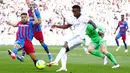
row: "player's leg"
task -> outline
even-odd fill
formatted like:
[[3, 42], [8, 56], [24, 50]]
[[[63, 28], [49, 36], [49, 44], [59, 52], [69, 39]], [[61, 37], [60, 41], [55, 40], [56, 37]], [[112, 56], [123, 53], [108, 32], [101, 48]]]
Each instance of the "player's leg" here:
[[66, 67], [67, 57], [67, 55], [66, 55], [68, 51], [69, 51], [80, 45], [81, 45], [82, 41], [83, 41], [80, 37], [76, 35], [77, 36], [73, 36], [70, 40], [65, 42], [64, 46], [63, 46], [58, 54], [55, 59], [55, 60], [50, 63], [50, 65], [58, 63], [61, 58], [65, 56], [64, 60], [60, 60], [62, 61], [64, 62], [61, 62], [62, 66], [58, 71], [67, 71], [67, 67], [66, 69], [63, 69], [63, 67]]
[[99, 50], [100, 46], [98, 43], [93, 42], [92, 41], [88, 47], [88, 50], [92, 55], [103, 58], [104, 60], [104, 65], [106, 65], [108, 61], [107, 62], [107, 57], [101, 53], [100, 52]]
[[119, 32], [115, 39], [117, 46], [116, 52], [117, 51], [122, 47], [120, 47], [118, 39], [122, 36], [121, 35]]
[[58, 64], [59, 60], [64, 56], [69, 49], [66, 41], [64, 45], [60, 50], [60, 51], [56, 57], [55, 60], [50, 63], [50, 65], [53, 64]]
[[22, 63], [24, 61], [24, 57], [26, 53], [24, 50], [24, 47], [22, 50], [22, 56], [17, 56], [17, 59], [21, 61]]
[[86, 47], [86, 40], [84, 38], [83, 41], [81, 45], [83, 46], [83, 50], [84, 50], [86, 54], [89, 54], [88, 49]]
[[109, 52], [107, 51], [106, 42], [105, 41], [101, 43], [100, 46], [101, 52], [106, 55], [109, 59], [114, 65], [112, 68], [119, 68], [120, 66], [117, 62], [113, 55]]
[[66, 65], [67, 61], [67, 53], [65, 53], [65, 54], [61, 59], [61, 65], [62, 65], [60, 69], [56, 70], [56, 72], [63, 71], [67, 71]]
[[48, 47], [44, 42], [44, 40], [42, 32], [34, 32], [34, 36], [40, 43], [48, 55], [49, 61], [52, 61], [52, 56], [50, 52], [49, 51]]
[[122, 35], [122, 39], [125, 47], [125, 52], [128, 52], [128, 48], [126, 42], [126, 35]]
[[17, 54], [21, 47], [23, 47], [24, 41], [18, 41], [18, 40], [15, 42], [12, 52], [9, 48], [8, 50], [8, 54], [13, 58], [11, 59], [15, 59], [16, 58], [16, 54]]
[[33, 46], [31, 41], [27, 40], [25, 40], [25, 42], [24, 49], [26, 53], [30, 56], [34, 63], [35, 66], [37, 61], [36, 57], [35, 50]]
[[92, 41], [88, 47], [88, 49], [89, 53], [90, 53], [95, 56], [99, 57], [104, 58], [104, 55], [98, 51], [99, 47], [98, 44], [97, 44], [93, 42]]

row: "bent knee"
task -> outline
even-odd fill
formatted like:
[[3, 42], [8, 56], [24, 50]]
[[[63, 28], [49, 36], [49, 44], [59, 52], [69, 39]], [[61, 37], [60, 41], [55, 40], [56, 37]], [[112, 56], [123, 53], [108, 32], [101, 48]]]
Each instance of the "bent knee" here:
[[12, 47], [16, 48], [20, 48], [22, 47], [18, 44], [16, 44]]
[[88, 51], [90, 54], [93, 50], [94, 49], [88, 49]]
[[107, 53], [107, 50], [101, 50], [102, 53], [105, 54]]

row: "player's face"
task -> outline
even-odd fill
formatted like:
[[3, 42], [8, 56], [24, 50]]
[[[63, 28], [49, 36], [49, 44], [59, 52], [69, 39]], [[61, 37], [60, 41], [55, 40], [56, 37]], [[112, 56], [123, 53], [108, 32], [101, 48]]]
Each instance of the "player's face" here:
[[32, 2], [27, 6], [31, 9], [35, 8], [34, 7], [34, 3]]
[[121, 20], [124, 20], [124, 17], [125, 16], [121, 15]]
[[78, 8], [74, 8], [72, 11], [74, 16], [77, 17], [80, 15], [80, 10]]
[[25, 23], [29, 20], [28, 19], [27, 15], [21, 15], [21, 21]]

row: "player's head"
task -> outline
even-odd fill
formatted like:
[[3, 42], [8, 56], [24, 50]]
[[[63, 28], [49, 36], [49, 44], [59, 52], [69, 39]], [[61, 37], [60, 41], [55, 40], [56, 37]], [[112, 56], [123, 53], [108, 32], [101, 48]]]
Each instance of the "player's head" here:
[[29, 20], [28, 19], [27, 13], [22, 13], [21, 16], [21, 20], [24, 24], [25, 23]]
[[33, 1], [31, 1], [28, 5], [29, 8], [32, 9], [37, 7], [37, 4]]
[[81, 9], [79, 5], [74, 5], [72, 8], [73, 15], [76, 17], [79, 17], [80, 15], [80, 13]]
[[124, 15], [122, 13], [121, 18], [121, 20], [124, 21]]

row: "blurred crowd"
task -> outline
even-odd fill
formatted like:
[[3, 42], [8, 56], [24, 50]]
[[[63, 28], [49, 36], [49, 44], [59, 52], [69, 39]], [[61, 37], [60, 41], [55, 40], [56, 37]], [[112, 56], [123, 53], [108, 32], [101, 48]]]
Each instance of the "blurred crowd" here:
[[[115, 29], [119, 20], [120, 20], [120, 15], [123, 14], [126, 16], [126, 20], [127, 20], [129, 24], [130, 9], [127, 8], [130, 6], [130, 4], [128, 0], [35, 0], [35, 3], [39, 6], [36, 8], [40, 11], [41, 15], [42, 22], [41, 27], [42, 25], [43, 33], [45, 38], [50, 38], [55, 35], [57, 37], [61, 37], [71, 32], [71, 29], [66, 30], [56, 29], [52, 29], [50, 28], [52, 24], [62, 25], [63, 23], [63, 15], [67, 20], [72, 15], [71, 8], [72, 6], [76, 4], [80, 5], [82, 9], [82, 13], [86, 15], [91, 19], [97, 24], [103, 25], [106, 31], [106, 34], [109, 36], [113, 35]], [[20, 20], [20, 13], [25, 12], [27, 12], [28, 8], [27, 3], [28, 0], [0, 0], [0, 40], [7, 39], [10, 37], [4, 37], [7, 36], [11, 36], [10, 38], [11, 40], [13, 36], [13, 40], [15, 39], [15, 35], [17, 28], [15, 28], [7, 24], [9, 23], [6, 22], [10, 21], [14, 23], [18, 23], [16, 22]], [[51, 43], [50, 41], [54, 40], [55, 41], [59, 41], [60, 43], [60, 40], [56, 40], [52, 38], [53, 39], [46, 39], [46, 41]]]

